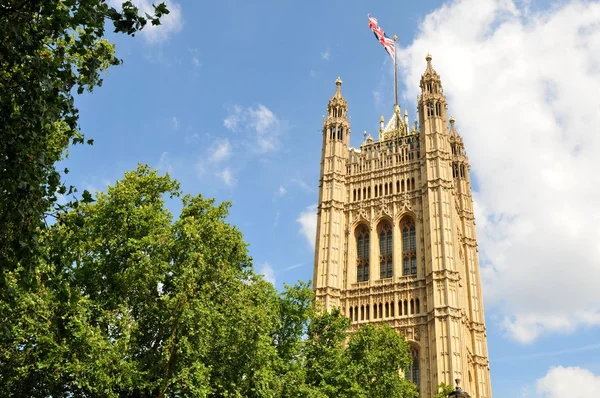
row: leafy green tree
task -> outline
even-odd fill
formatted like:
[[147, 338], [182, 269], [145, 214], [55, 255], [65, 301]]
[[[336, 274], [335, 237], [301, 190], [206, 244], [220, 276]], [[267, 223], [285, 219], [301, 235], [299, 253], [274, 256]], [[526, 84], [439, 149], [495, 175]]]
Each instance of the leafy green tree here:
[[437, 387], [438, 392], [434, 395], [434, 398], [446, 398], [450, 393], [454, 391], [454, 390], [451, 386], [444, 383], [440, 383]]
[[[65, 154], [69, 145], [84, 143], [84, 137], [78, 129], [79, 112], [74, 103], [74, 94], [92, 90], [102, 84], [101, 74], [111, 66], [121, 62], [115, 55], [114, 46], [104, 38], [106, 23], [112, 23], [116, 32], [134, 35], [149, 22], [155, 25], [160, 24], [160, 18], [169, 12], [163, 3], [154, 7], [154, 15], [141, 16], [131, 1], [123, 2], [121, 11], [110, 7], [105, 0], [11, 0], [0, 2], [0, 106], [0, 213], [0, 264], [3, 270], [13, 270], [20, 265], [30, 271], [37, 266], [39, 231], [45, 227], [45, 218], [61, 208], [57, 203], [57, 195], [71, 195], [75, 188], [65, 186], [55, 165]], [[84, 202], [92, 199], [86, 191], [83, 196]], [[3, 287], [4, 278], [0, 278], [0, 291]], [[20, 272], [21, 276], [26, 277], [30, 274]], [[87, 143], [92, 144], [94, 140], [88, 139]]]
[[[140, 166], [90, 203], [84, 203], [60, 217], [59, 221], [40, 234], [41, 262], [35, 269], [35, 289], [19, 283], [22, 267], [7, 273], [7, 287], [18, 300], [15, 305], [0, 300], [4, 332], [0, 336], [0, 389], [15, 397], [239, 397], [363, 397], [382, 396], [413, 397], [414, 386], [400, 377], [400, 370], [411, 363], [405, 340], [388, 327], [366, 326], [352, 333], [349, 321], [337, 310], [326, 312], [313, 307], [314, 295], [308, 284], [301, 283], [278, 294], [272, 284], [255, 275], [240, 231], [226, 223], [228, 203], [218, 204], [198, 196], [181, 196], [178, 183], [144, 166]], [[182, 213], [175, 219], [165, 206], [165, 197], [181, 197]]]

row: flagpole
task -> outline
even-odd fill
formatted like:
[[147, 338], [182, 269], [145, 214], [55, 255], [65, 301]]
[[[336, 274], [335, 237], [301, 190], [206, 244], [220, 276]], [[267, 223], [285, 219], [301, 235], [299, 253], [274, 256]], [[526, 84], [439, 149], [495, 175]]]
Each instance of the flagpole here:
[[397, 76], [396, 51], [396, 47], [397, 35], [393, 35], [394, 47], [394, 85], [395, 103], [396, 107], [398, 104], [398, 91]]

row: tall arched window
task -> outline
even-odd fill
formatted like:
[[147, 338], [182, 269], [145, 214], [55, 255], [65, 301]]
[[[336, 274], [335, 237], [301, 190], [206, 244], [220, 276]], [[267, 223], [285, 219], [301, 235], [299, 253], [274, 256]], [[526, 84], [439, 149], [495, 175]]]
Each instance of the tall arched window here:
[[409, 369], [405, 369], [405, 379], [409, 380], [417, 385], [417, 390], [419, 390], [420, 384], [420, 380], [419, 357], [419, 352], [417, 348], [411, 347], [412, 364]]
[[369, 280], [369, 232], [366, 227], [362, 226], [358, 232], [357, 237], [357, 281], [360, 282]]
[[416, 262], [416, 232], [415, 227], [411, 220], [403, 224], [402, 228], [403, 268], [403, 275], [413, 275], [417, 273]]
[[380, 228], [379, 238], [380, 258], [380, 279], [391, 278], [393, 270], [392, 261], [392, 229], [389, 223], [383, 223]]

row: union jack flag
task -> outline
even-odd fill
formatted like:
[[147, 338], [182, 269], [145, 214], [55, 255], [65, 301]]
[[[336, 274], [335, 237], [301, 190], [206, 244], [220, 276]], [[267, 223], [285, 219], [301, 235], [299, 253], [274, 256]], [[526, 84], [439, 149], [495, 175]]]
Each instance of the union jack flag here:
[[369, 27], [372, 31], [377, 39], [383, 46], [387, 52], [392, 58], [395, 62], [395, 49], [394, 40], [388, 38], [384, 31], [378, 24], [377, 19], [369, 14], [368, 16], [369, 22]]

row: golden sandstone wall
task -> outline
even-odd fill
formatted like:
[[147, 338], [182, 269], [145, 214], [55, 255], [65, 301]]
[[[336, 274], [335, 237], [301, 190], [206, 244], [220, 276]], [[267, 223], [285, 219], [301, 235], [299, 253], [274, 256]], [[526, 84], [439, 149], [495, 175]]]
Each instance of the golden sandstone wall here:
[[314, 286], [317, 298], [328, 309], [338, 306], [357, 328], [362, 324], [386, 322], [405, 336], [411, 345], [414, 361], [412, 368], [406, 370], [405, 376], [418, 384], [421, 397], [432, 397], [439, 382], [454, 385], [454, 379], [460, 379], [462, 388], [476, 398], [491, 398], [490, 376], [468, 161], [461, 138], [454, 126], [454, 119], [447, 119], [447, 105], [440, 78], [433, 68], [428, 54], [426, 69], [420, 81], [421, 93], [418, 100], [419, 120], [411, 126], [397, 104], [391, 119], [385, 126], [382, 115], [377, 141], [367, 134], [359, 149], [349, 148], [350, 125], [347, 115], [347, 103], [341, 92], [342, 80], [336, 79], [336, 91], [328, 105], [328, 115], [324, 123], [314, 273]]

